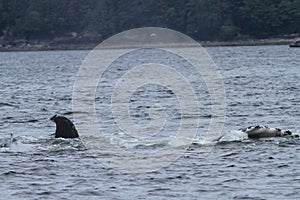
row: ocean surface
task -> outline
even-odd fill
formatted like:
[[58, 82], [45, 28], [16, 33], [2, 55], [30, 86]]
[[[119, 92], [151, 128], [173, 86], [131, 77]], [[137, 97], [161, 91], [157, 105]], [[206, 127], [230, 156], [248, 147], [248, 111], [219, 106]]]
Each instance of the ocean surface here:
[[[154, 49], [145, 49], [122, 56], [111, 64], [100, 78], [94, 95], [96, 116], [99, 121], [96, 127], [101, 130], [101, 134], [92, 131], [87, 135], [80, 132], [87, 119], [83, 117], [86, 113], [73, 108], [73, 97], [74, 83], [81, 77], [77, 74], [90, 51], [0, 52], [0, 176], [1, 199], [198, 199], [300, 199], [300, 138], [283, 138], [249, 139], [239, 129], [255, 125], [264, 125], [300, 133], [299, 119], [300, 115], [300, 49], [283, 46], [246, 46], [244, 47], [214, 47], [206, 48], [216, 65], [222, 81], [226, 102], [225, 122], [219, 124], [221, 132], [214, 132], [213, 137], [207, 136], [211, 120], [216, 117], [211, 110], [214, 105], [210, 95], [215, 89], [222, 92], [222, 88], [209, 88], [206, 78], [195, 74], [195, 69], [181, 57]], [[170, 86], [151, 83], [140, 85], [133, 81], [135, 76], [142, 79], [151, 73], [135, 73], [129, 82], [130, 88], [136, 86], [129, 98], [128, 115], [130, 119], [118, 114], [119, 108], [122, 110], [126, 102], [113, 98], [115, 84], [124, 85], [129, 83], [117, 81], [123, 76], [129, 75], [134, 66], [149, 62], [172, 66], [177, 71], [189, 82], [199, 103], [199, 110], [194, 110], [184, 113], [183, 101]], [[55, 131], [55, 124], [49, 120], [54, 114], [61, 114], [72, 120], [78, 128], [81, 139], [55, 139], [53, 135]], [[140, 125], [137, 133], [133, 134], [118, 125], [118, 121]], [[183, 120], [185, 133], [178, 138], [176, 130], [180, 129]], [[170, 75], [153, 74], [159, 78], [172, 79]], [[157, 127], [150, 122], [154, 121], [163, 127]], [[88, 146], [92, 141], [96, 147]], [[189, 134], [196, 129], [196, 135]], [[89, 77], [84, 77], [86, 81], [90, 81]], [[192, 99], [192, 95], [184, 100]]]

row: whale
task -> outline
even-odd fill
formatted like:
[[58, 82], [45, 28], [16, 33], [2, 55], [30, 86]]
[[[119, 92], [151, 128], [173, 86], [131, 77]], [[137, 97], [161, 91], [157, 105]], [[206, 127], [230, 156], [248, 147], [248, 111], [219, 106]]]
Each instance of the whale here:
[[10, 148], [11, 144], [16, 141], [13, 137], [13, 135], [11, 132], [10, 137], [11, 138], [5, 138], [0, 140], [0, 148]]
[[258, 126], [251, 126], [247, 128], [243, 129], [240, 129], [240, 130], [248, 135], [248, 138], [261, 138], [278, 137], [299, 137], [299, 135], [295, 134], [288, 130], [285, 131], [278, 128], [270, 128], [266, 126], [256, 125]]
[[56, 125], [55, 138], [78, 138], [79, 136], [78, 132], [76, 129], [74, 124], [67, 118], [63, 116], [55, 114], [54, 116], [49, 119], [54, 122], [55, 122]]

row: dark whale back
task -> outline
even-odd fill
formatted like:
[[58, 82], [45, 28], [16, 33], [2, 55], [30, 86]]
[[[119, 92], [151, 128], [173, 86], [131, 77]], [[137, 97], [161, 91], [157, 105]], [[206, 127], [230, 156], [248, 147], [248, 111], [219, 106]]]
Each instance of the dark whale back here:
[[55, 138], [78, 138], [79, 136], [74, 124], [67, 118], [63, 116], [55, 115], [50, 119], [50, 120], [54, 121], [56, 124]]

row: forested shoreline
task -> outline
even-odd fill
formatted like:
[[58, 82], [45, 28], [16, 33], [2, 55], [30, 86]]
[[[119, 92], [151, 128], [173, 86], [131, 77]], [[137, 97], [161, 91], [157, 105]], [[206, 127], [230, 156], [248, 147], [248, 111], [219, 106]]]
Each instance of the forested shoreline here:
[[68, 44], [80, 44], [97, 43], [117, 33], [133, 28], [149, 26], [170, 28], [186, 34], [199, 41], [228, 41], [248, 39], [262, 39], [280, 37], [299, 36], [300, 32], [300, 0], [0, 0], [0, 42], [2, 46], [8, 44], [22, 44], [29, 41], [37, 43], [41, 41], [46, 41], [52, 43], [53, 45], [61, 43]]

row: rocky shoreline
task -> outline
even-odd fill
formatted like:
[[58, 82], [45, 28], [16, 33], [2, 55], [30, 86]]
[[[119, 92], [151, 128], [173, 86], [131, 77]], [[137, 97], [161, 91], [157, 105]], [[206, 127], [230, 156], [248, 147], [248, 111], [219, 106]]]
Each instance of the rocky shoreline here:
[[[0, 52], [15, 51], [38, 51], [61, 50], [91, 50], [93, 49], [102, 42], [90, 41], [65, 41], [63, 40], [59, 42], [47, 41], [39, 41], [13, 40], [15, 41], [4, 42], [0, 43]], [[247, 46], [270, 45], [288, 45], [300, 39], [300, 37], [290, 37], [288, 38], [282, 38], [260, 39], [247, 39], [243, 40], [225, 41], [201, 41], [198, 43], [205, 47], [228, 46]]]

